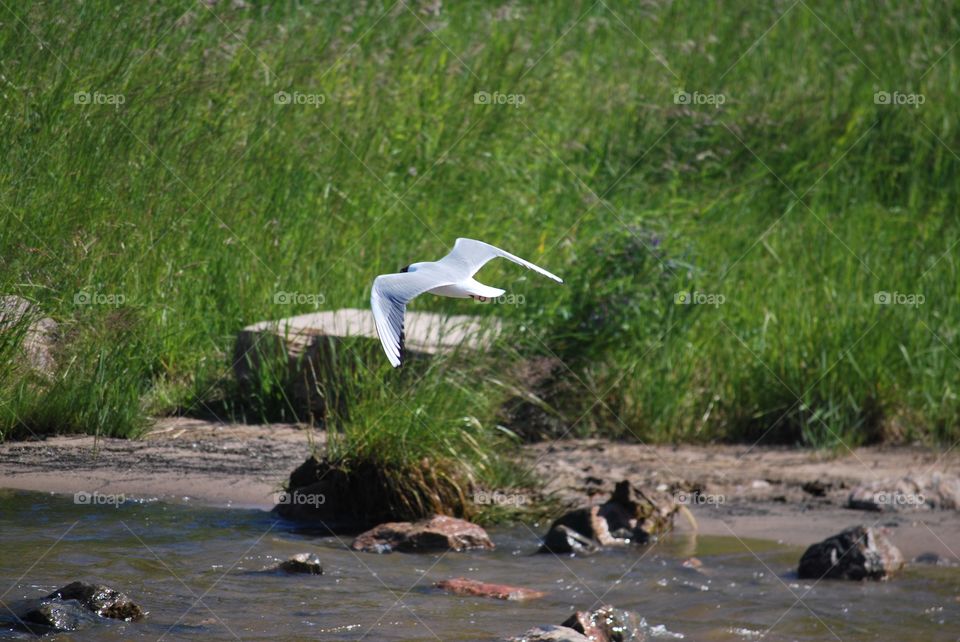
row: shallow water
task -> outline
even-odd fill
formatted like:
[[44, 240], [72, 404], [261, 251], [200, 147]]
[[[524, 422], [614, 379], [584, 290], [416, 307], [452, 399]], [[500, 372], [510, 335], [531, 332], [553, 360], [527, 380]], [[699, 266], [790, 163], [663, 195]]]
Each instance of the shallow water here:
[[[150, 613], [135, 624], [109, 621], [96, 629], [57, 636], [57, 640], [200, 639], [302, 640], [492, 640], [521, 633], [535, 624], [559, 624], [574, 610], [610, 603], [644, 615], [657, 639], [716, 640], [957, 640], [960, 635], [960, 569], [916, 565], [889, 583], [799, 582], [793, 571], [802, 550], [761, 541], [741, 541], [736, 538], [678, 536], [649, 547], [579, 558], [533, 555], [542, 526], [490, 529], [497, 551], [439, 555], [355, 554], [346, 548], [350, 538], [311, 537], [265, 512], [126, 500], [119, 507], [78, 505], [68, 497], [0, 490], [0, 589], [4, 605], [41, 596], [75, 579], [103, 582], [127, 593]], [[524, 603], [446, 595], [431, 588], [434, 581], [461, 576], [546, 590], [547, 598]], [[317, 552], [326, 566], [323, 576], [257, 574], [292, 553]], [[11, 630], [9, 612], [0, 604], [0, 639], [29, 639]], [[699, 571], [683, 565], [693, 555], [703, 563]]]

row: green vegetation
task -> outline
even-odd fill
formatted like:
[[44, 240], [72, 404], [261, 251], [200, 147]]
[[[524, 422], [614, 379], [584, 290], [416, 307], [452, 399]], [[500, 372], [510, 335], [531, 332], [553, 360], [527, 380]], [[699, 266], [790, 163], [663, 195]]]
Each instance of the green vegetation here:
[[[648, 441], [763, 440], [824, 446], [891, 440], [955, 441], [959, 436], [960, 293], [957, 210], [960, 175], [958, 9], [941, 2], [625, 2], [445, 3], [437, 16], [427, 3], [125, 3], [94, 0], [82, 3], [15, 3], [0, 10], [0, 217], [0, 293], [28, 297], [61, 324], [60, 373], [49, 383], [22, 372], [9, 341], [0, 342], [0, 435], [18, 437], [64, 430], [133, 436], [155, 415], [230, 404], [230, 364], [235, 333], [247, 323], [320, 309], [366, 306], [375, 275], [445, 254], [457, 236], [483, 238], [568, 278], [563, 288], [503, 262], [485, 268], [479, 279], [524, 296], [524, 304], [483, 306], [424, 296], [413, 309], [500, 315], [511, 325], [508, 341], [487, 362], [457, 354], [409, 374], [391, 372], [380, 354], [358, 355], [350, 413], [336, 421], [338, 457], [369, 456], [410, 463], [422, 457], [462, 457], [480, 479], [496, 478], [497, 409], [507, 395], [509, 364], [534, 355], [562, 358], [568, 391], [559, 407], [575, 435], [598, 433]], [[286, 402], [268, 385], [251, 412], [282, 416]], [[920, 305], [874, 303], [877, 292], [924, 297]], [[895, 102], [922, 95], [923, 105], [877, 103], [877, 91], [890, 92]], [[102, 302], [121, 295], [123, 304], [76, 304], [79, 292]], [[293, 305], [278, 303], [278, 293], [298, 293]], [[492, 104], [475, 104], [476, 92], [489, 92]], [[686, 105], [674, 100], [680, 88], [692, 96]], [[688, 291], [695, 304], [674, 301]]]

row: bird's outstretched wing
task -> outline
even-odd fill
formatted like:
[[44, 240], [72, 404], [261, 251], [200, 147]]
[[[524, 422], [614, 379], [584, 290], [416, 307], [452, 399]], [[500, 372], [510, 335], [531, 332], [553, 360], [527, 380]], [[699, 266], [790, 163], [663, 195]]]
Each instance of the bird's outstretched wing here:
[[466, 270], [471, 277], [482, 267], [493, 258], [504, 258], [523, 266], [558, 282], [563, 283], [561, 278], [538, 266], [501, 249], [484, 242], [465, 238], [458, 238], [452, 251], [437, 263], [452, 269]]
[[374, 280], [371, 292], [371, 305], [379, 338], [390, 362], [395, 368], [402, 364], [404, 349], [404, 318], [406, 304], [415, 297], [431, 289], [452, 284], [451, 280], [444, 280], [443, 276], [424, 271], [419, 272], [388, 274], [379, 276]]

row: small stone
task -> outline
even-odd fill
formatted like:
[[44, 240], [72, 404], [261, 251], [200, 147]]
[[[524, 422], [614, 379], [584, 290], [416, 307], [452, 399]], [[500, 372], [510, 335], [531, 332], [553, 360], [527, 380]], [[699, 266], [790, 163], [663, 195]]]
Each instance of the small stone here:
[[382, 524], [358, 536], [351, 545], [353, 550], [378, 553], [399, 552], [426, 552], [452, 550], [457, 552], [470, 549], [493, 549], [494, 545], [485, 531], [481, 527], [464, 520], [447, 516], [438, 515], [429, 519], [416, 522], [394, 522]]
[[323, 568], [321, 560], [316, 554], [310, 553], [302, 553], [293, 556], [278, 565], [277, 569], [287, 573], [307, 574], [318, 575], [323, 575]]
[[60, 631], [76, 631], [95, 623], [98, 617], [77, 600], [61, 600], [43, 599], [18, 616], [19, 621], [29, 632], [39, 635]]
[[697, 570], [701, 569], [703, 565], [702, 561], [695, 557], [691, 557], [683, 561], [682, 565], [684, 568], [688, 568]]
[[462, 596], [489, 597], [502, 600], [517, 601], [540, 598], [546, 594], [542, 591], [500, 584], [488, 583], [461, 577], [448, 580], [443, 580], [435, 583], [434, 587]]

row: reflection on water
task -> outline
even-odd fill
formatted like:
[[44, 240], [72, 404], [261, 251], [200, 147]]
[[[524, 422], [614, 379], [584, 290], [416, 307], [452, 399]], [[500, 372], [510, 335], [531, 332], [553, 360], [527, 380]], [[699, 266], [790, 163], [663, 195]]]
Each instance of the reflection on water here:
[[[127, 593], [150, 613], [143, 621], [132, 623], [105, 621], [104, 626], [63, 637], [72, 640], [185, 639], [322, 640], [493, 640], [522, 632], [536, 624], [559, 624], [575, 609], [587, 609], [605, 602], [638, 612], [668, 640], [677, 632], [689, 640], [886, 640], [956, 640], [960, 633], [960, 574], [955, 568], [913, 567], [889, 583], [800, 582], [793, 572], [802, 550], [730, 537], [674, 537], [648, 548], [607, 552], [583, 559], [534, 554], [542, 526], [490, 530], [498, 548], [494, 552], [436, 555], [356, 555], [347, 549], [348, 539], [308, 537], [264, 512], [206, 508], [153, 502], [76, 505], [72, 498], [0, 490], [0, 591], [4, 605], [41, 596], [73, 580], [102, 582]], [[526, 603], [449, 596], [430, 588], [435, 581], [460, 576], [545, 590], [547, 598]], [[324, 561], [324, 576], [284, 576], [253, 573], [299, 552], [317, 552]], [[0, 604], [0, 639], [28, 638], [9, 629], [9, 612]], [[694, 555], [701, 567], [684, 562]]]

